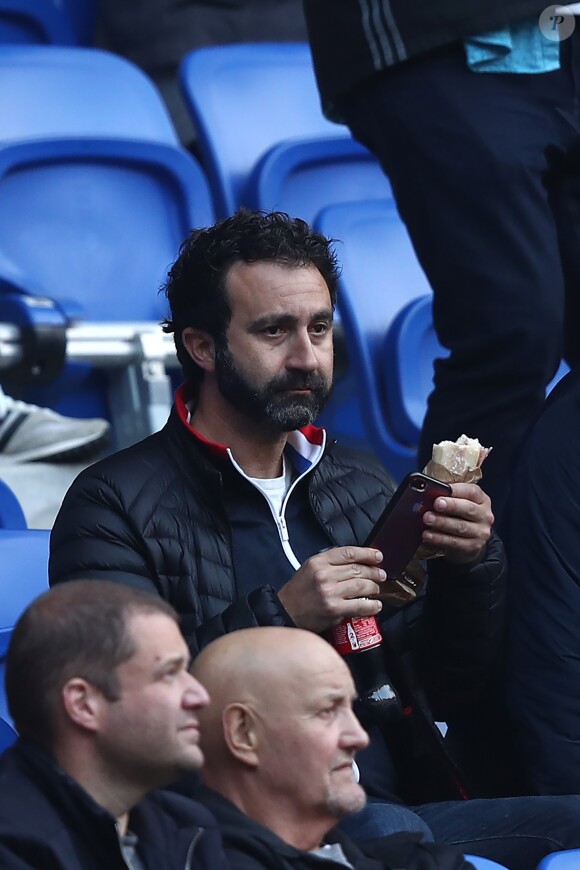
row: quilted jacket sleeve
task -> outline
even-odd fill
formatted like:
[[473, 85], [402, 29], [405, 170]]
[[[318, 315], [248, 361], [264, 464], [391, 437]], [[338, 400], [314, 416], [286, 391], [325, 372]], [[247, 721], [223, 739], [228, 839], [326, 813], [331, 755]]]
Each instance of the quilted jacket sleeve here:
[[426, 594], [423, 601], [420, 622], [416, 628], [416, 652], [423, 684], [428, 691], [430, 701], [436, 718], [446, 719], [454, 709], [468, 706], [481, 698], [498, 677], [504, 658], [507, 566], [502, 542], [497, 535], [493, 535], [480, 562], [470, 567], [456, 566], [439, 559], [429, 564], [429, 576]]
[[50, 542], [49, 581], [51, 586], [63, 581], [77, 579], [101, 579], [129, 584], [153, 593], [160, 591], [156, 578], [156, 570], [141, 531], [133, 520], [122, 497], [111, 480], [106, 477], [84, 472], [74, 482], [66, 495], [52, 529]]

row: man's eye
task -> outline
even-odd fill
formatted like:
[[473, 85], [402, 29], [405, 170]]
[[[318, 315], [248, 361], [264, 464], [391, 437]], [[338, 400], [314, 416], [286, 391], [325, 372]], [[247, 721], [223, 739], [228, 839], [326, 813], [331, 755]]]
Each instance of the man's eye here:
[[266, 328], [265, 331], [266, 334], [273, 337], [279, 335], [281, 332], [281, 328], [278, 326], [273, 325]]
[[330, 707], [324, 708], [320, 711], [319, 715], [323, 718], [328, 719], [334, 718], [336, 714], [337, 710], [336, 706], [332, 706]]
[[317, 335], [323, 335], [327, 333], [329, 326], [327, 323], [323, 322], [319, 323], [313, 325], [312, 332]]

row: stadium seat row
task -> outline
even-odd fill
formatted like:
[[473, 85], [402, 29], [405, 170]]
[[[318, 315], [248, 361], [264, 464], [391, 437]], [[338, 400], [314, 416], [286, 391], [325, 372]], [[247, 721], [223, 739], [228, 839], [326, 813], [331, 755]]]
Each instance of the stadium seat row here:
[[[337, 311], [350, 362], [321, 421], [346, 442], [375, 452], [397, 480], [415, 467], [417, 441], [432, 384], [434, 358], [448, 353], [437, 341], [432, 324], [431, 291], [394, 204], [389, 184], [374, 156], [352, 139], [346, 127], [328, 122], [321, 111], [307, 44], [218, 45], [192, 51], [180, 68], [183, 91], [196, 127], [203, 168], [180, 145], [159, 94], [146, 76], [130, 63], [110, 54], [87, 48], [0, 47], [0, 319], [34, 335], [33, 352], [4, 374], [18, 384], [25, 377], [36, 387], [25, 396], [69, 414], [110, 416], [119, 447], [144, 435], [162, 421], [172, 396], [167, 383], [156, 386], [156, 398], [165, 387], [164, 402], [154, 408], [150, 382], [141, 376], [143, 365], [174, 362], [171, 346], [149, 338], [165, 311], [155, 292], [188, 229], [229, 215], [240, 205], [300, 215], [340, 243], [339, 255], [344, 267]], [[129, 325], [129, 338], [119, 351], [119, 331], [110, 325]], [[145, 414], [130, 399], [137, 393]], [[8, 356], [0, 346], [0, 365]], [[48, 326], [50, 340], [40, 340]]]
[[[152, 328], [166, 313], [156, 293], [181, 241], [192, 226], [208, 224], [241, 204], [265, 209], [280, 208], [319, 224], [323, 211], [326, 231], [344, 243], [338, 254], [346, 264], [339, 308], [351, 363], [350, 378], [339, 384], [325, 418], [343, 439], [374, 450], [397, 477], [414, 466], [414, 451], [430, 378], [430, 356], [421, 381], [402, 363], [415, 398], [394, 399], [401, 381], [374, 369], [379, 355], [366, 346], [383, 338], [402, 306], [430, 291], [393, 204], [389, 184], [373, 157], [342, 128], [325, 120], [320, 109], [307, 45], [263, 45], [201, 48], [186, 59], [182, 76], [199, 132], [204, 169], [179, 144], [162, 101], [149, 79], [133, 65], [111, 54], [87, 48], [3, 46], [0, 55], [0, 319], [35, 337], [30, 351], [3, 379], [26, 380], [33, 386], [24, 397], [55, 407], [62, 413], [111, 416], [120, 445], [148, 432], [130, 430], [122, 421], [138, 417], [126, 407], [131, 387], [118, 379], [119, 366], [126, 363], [111, 325], [132, 324], [134, 340], [141, 339], [140, 323]], [[360, 227], [375, 225], [382, 238], [359, 255]], [[414, 404], [414, 415], [399, 425], [397, 407]], [[10, 354], [0, 340], [0, 365], [13, 361]], [[94, 327], [86, 343], [79, 342], [88, 326]], [[158, 345], [153, 352], [167, 361]], [[373, 335], [365, 336], [370, 322]]]

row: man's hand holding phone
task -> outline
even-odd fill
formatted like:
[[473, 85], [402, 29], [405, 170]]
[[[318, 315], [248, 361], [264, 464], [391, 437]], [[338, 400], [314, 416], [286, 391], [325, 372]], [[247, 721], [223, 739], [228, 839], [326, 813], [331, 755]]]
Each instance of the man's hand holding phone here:
[[[396, 580], [412, 559], [421, 541], [442, 553], [448, 561], [457, 564], [471, 564], [480, 558], [490, 536], [494, 519], [489, 498], [477, 484], [446, 484], [418, 472], [408, 476], [399, 487], [362, 547], [351, 546], [330, 548], [308, 559], [278, 593], [281, 602], [297, 626], [317, 632], [324, 631], [344, 618], [377, 615], [384, 605], [374, 597], [385, 593], [388, 603], [396, 603], [392, 596]], [[412, 599], [412, 594], [399, 600], [399, 604]]]
[[438, 497], [435, 501], [432, 510], [426, 512], [423, 517], [425, 528], [422, 537], [423, 542], [443, 551], [445, 559], [456, 564], [470, 564], [479, 560], [490, 537], [494, 518], [489, 497], [477, 484], [455, 483], [450, 496]]

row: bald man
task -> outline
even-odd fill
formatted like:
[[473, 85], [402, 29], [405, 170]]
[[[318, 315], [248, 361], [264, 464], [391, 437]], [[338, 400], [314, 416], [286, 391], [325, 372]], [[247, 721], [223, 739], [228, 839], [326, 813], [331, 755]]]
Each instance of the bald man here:
[[356, 694], [350, 671], [342, 659], [326, 641], [311, 632], [284, 627], [261, 627], [224, 635], [204, 649], [194, 661], [192, 673], [207, 688], [213, 703], [198, 712], [205, 765], [202, 776], [208, 788], [202, 799], [217, 817], [232, 866], [240, 870], [258, 870], [271, 867], [299, 870], [321, 867], [321, 858], [357, 870], [376, 870], [393, 867], [437, 867], [455, 870], [471, 866], [454, 847], [420, 843], [420, 834], [400, 834], [376, 841], [367, 847], [358, 847], [334, 827], [340, 819], [363, 808], [367, 797], [358, 782], [353, 762], [357, 751], [368, 745], [368, 737], [351, 708]]

